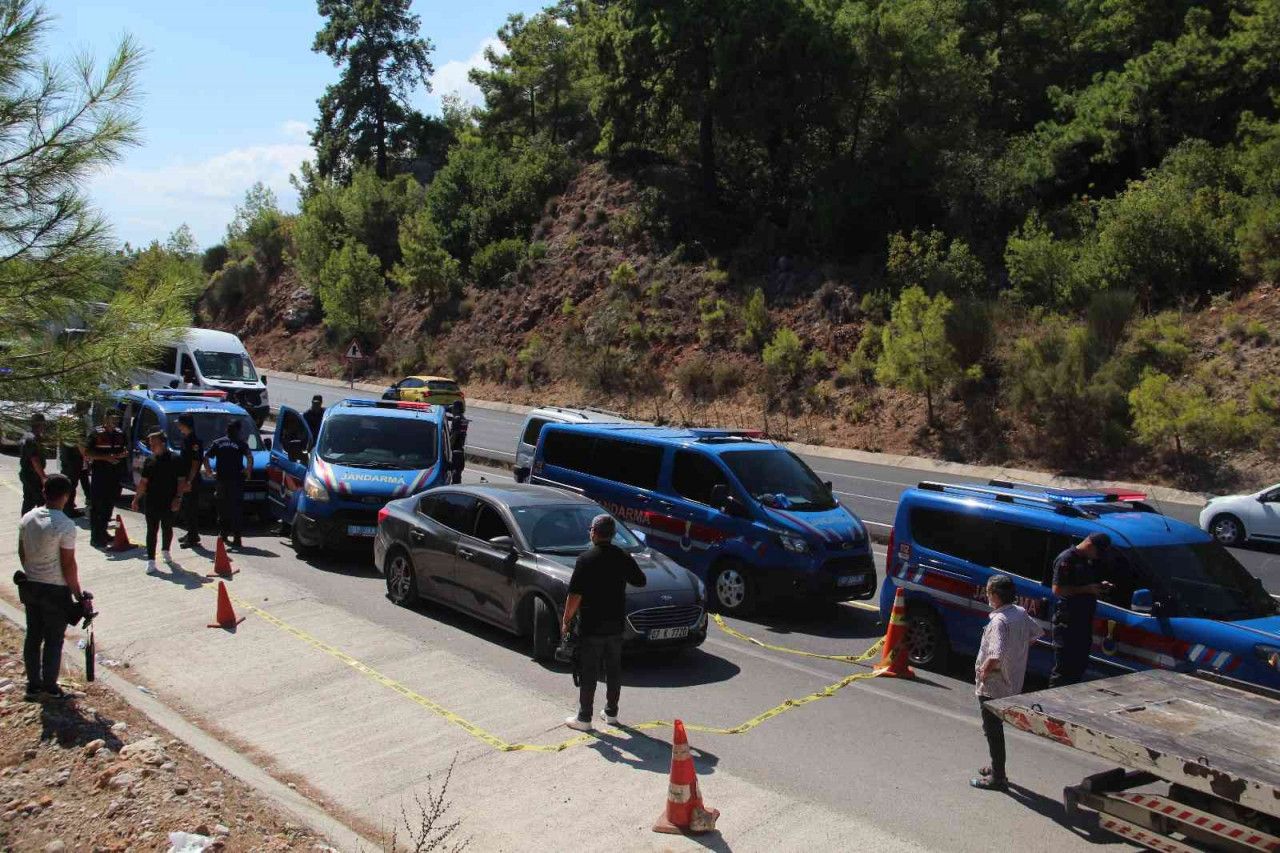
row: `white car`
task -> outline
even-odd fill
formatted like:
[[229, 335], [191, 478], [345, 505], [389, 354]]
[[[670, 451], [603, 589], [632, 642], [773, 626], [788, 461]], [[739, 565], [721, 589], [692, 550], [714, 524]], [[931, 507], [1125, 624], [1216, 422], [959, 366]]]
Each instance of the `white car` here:
[[1263, 542], [1280, 542], [1280, 483], [1252, 494], [1227, 496], [1211, 499], [1201, 512], [1199, 518], [1200, 527], [1212, 535], [1221, 545], [1230, 546], [1240, 545], [1247, 540]]

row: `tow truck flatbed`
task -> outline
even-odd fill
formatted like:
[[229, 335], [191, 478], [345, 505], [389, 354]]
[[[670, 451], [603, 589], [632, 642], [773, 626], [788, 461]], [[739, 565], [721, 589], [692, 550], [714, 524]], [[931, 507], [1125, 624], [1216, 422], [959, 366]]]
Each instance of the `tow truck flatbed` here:
[[[1119, 769], [1089, 777], [1082, 785], [1068, 787], [1063, 794], [1069, 813], [1082, 805], [1099, 812], [1102, 826], [1158, 850], [1247, 850], [1280, 851], [1280, 717], [1280, 692], [1209, 676], [1153, 670], [994, 700], [988, 706], [1013, 726], [1123, 766]], [[1131, 792], [1162, 781], [1170, 783], [1169, 794]]]

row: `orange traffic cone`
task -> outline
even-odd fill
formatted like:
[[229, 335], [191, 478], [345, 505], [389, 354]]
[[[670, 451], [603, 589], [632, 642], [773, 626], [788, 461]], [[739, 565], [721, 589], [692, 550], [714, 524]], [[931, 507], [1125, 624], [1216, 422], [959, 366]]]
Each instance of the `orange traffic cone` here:
[[224, 583], [219, 580], [216, 616], [216, 623], [206, 626], [212, 628], [220, 628], [231, 630], [244, 621], [243, 617], [237, 618]]
[[240, 570], [232, 569], [232, 564], [226, 549], [225, 540], [219, 535], [216, 546], [214, 561], [214, 572], [217, 576], [229, 578]]
[[123, 520], [121, 515], [117, 514], [116, 519], [116, 525], [113, 540], [107, 546], [107, 550], [117, 552], [130, 550], [139, 547], [130, 542]]
[[698, 834], [714, 831], [716, 822], [721, 813], [716, 809], [705, 809], [698, 786], [695, 769], [683, 722], [678, 719], [674, 721], [673, 748], [667, 801], [665, 809], [653, 827], [654, 832], [673, 834]]
[[881, 661], [874, 669], [875, 675], [891, 677], [914, 678], [915, 674], [908, 663], [908, 651], [906, 645], [906, 636], [908, 628], [905, 594], [902, 588], [898, 587], [895, 592], [894, 602], [888, 627], [885, 635]]

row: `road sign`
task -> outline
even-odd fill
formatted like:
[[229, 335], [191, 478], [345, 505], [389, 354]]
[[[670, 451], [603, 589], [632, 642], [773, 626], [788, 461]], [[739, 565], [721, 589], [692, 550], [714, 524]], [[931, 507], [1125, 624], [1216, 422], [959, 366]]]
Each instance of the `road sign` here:
[[364, 355], [357, 339], [353, 339], [350, 343], [345, 355], [345, 358], [351, 360], [359, 360], [364, 358]]

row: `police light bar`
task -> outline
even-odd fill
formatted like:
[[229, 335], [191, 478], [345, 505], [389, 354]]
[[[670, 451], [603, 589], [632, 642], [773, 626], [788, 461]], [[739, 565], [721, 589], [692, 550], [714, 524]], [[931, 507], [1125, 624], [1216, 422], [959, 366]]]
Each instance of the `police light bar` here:
[[226, 400], [227, 392], [222, 390], [178, 389], [155, 389], [147, 392], [152, 399], [211, 399]]
[[359, 399], [344, 399], [337, 405], [364, 408], [374, 408], [395, 409], [419, 411], [429, 411], [434, 408], [433, 404], [405, 401], [394, 401]]

